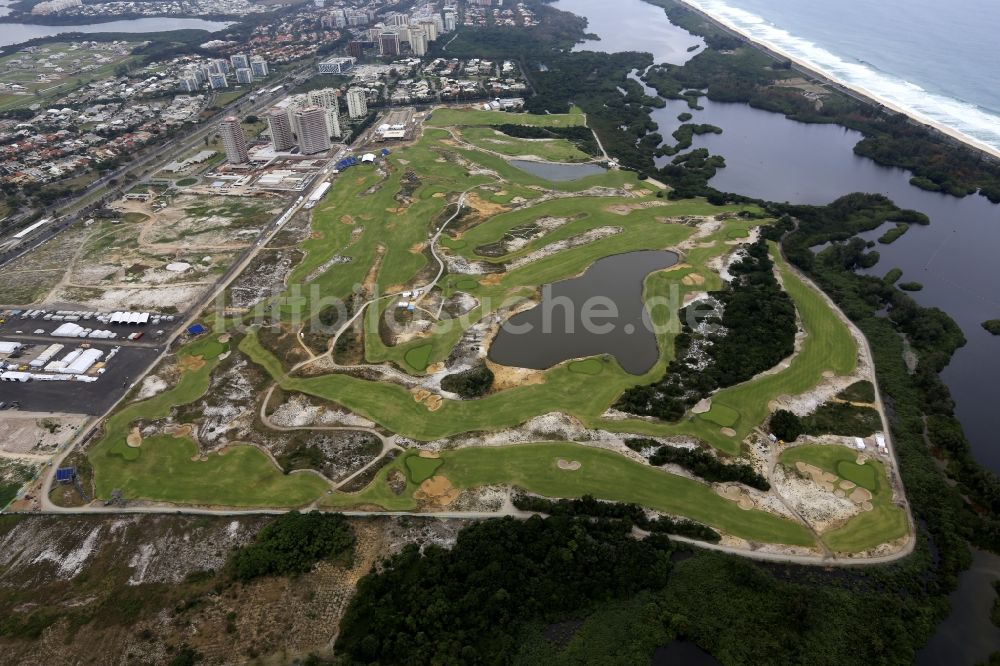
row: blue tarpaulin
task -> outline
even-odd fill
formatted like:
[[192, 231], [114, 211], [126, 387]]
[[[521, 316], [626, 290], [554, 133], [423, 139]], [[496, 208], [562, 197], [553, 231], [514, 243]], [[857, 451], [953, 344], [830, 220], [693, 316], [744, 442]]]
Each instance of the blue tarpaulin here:
[[190, 335], [197, 335], [205, 332], [206, 328], [202, 325], [196, 323], [187, 328], [187, 333]]

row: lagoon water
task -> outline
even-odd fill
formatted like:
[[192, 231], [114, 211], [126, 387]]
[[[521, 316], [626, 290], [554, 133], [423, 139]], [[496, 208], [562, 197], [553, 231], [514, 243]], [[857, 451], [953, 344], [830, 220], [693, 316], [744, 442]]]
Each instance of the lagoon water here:
[[[503, 325], [489, 349], [489, 359], [500, 364], [524, 368], [545, 369], [566, 360], [604, 354], [614, 355], [627, 372], [638, 375], [646, 372], [654, 365], [659, 355], [657, 339], [642, 299], [643, 283], [648, 274], [675, 265], [679, 257], [674, 252], [647, 250], [614, 255], [597, 260], [580, 276], [542, 287], [542, 303], [512, 317]], [[587, 320], [595, 326], [584, 326]]]
[[[777, 201], [822, 205], [854, 191], [883, 193], [900, 206], [925, 212], [932, 220], [928, 227], [911, 226], [909, 232], [891, 245], [878, 245], [882, 259], [870, 272], [881, 276], [896, 266], [904, 271], [903, 279], [921, 282], [925, 290], [911, 294], [920, 304], [943, 308], [961, 327], [969, 343], [958, 351], [943, 376], [957, 403], [956, 410], [979, 462], [1000, 473], [1000, 447], [996, 439], [993, 415], [1000, 388], [1000, 339], [987, 333], [979, 324], [986, 319], [1000, 318], [1000, 263], [994, 257], [1000, 245], [1000, 207], [977, 195], [960, 199], [942, 194], [931, 193], [909, 185], [910, 174], [904, 170], [882, 167], [853, 153], [853, 147], [862, 135], [838, 126], [802, 124], [743, 104], [721, 104], [701, 98], [702, 111], [693, 111], [693, 122], [713, 124], [723, 128], [723, 133], [694, 136], [693, 145], [725, 157], [727, 166], [719, 171], [710, 184], [719, 189]], [[683, 101], [668, 101], [666, 108], [652, 112], [660, 133], [667, 137], [680, 123], [676, 115], [689, 110]], [[588, 30], [604, 37], [619, 31], [615, 22], [597, 22], [600, 14], [591, 15]], [[618, 0], [621, 14], [647, 5], [640, 0]]]
[[[981, 329], [981, 321], [1000, 317], [1000, 260], [1000, 207], [977, 195], [961, 199], [927, 192], [909, 185], [907, 171], [881, 167], [852, 153], [859, 135], [836, 126], [806, 125], [741, 104], [716, 104], [702, 98], [703, 111], [696, 111], [694, 121], [722, 126], [723, 134], [694, 136], [694, 145], [724, 156], [728, 164], [711, 182], [717, 188], [773, 200], [821, 204], [853, 191], [882, 192], [902, 207], [925, 211], [932, 220], [928, 227], [913, 226], [894, 244], [877, 246], [882, 259], [870, 272], [881, 276], [897, 265], [904, 271], [903, 279], [921, 282], [925, 290], [912, 294], [919, 303], [944, 309], [962, 328], [969, 343], [957, 352], [943, 376], [957, 402], [957, 413], [971, 442], [977, 460], [1000, 472], [1000, 447], [995, 434], [996, 395], [1000, 394], [1000, 340]], [[951, 596], [952, 611], [918, 657], [919, 664], [949, 663], [959, 665], [978, 663], [1000, 648], [1000, 632], [990, 623], [989, 610], [995, 595], [990, 584], [1000, 573], [1000, 559], [977, 551], [972, 569], [961, 574], [959, 589]], [[668, 102], [667, 108], [653, 112], [661, 133], [666, 137], [678, 126], [677, 114], [688, 110], [685, 103]], [[731, 0], [732, 4], [756, 2], [778, 7], [827, 6], [833, 12], [860, 0], [829, 3], [784, 0]], [[951, 76], [965, 79], [961, 86], [975, 87], [984, 70], [970, 71], [978, 60], [970, 58], [968, 67], [958, 55]], [[903, 17], [913, 6], [923, 11], [930, 3], [925, 0], [885, 0], [885, 5], [897, 8], [895, 15], [907, 24], [912, 17]], [[961, 7], [936, 5], [933, 20], [924, 15], [924, 30], [936, 30], [935, 21], [952, 21], [945, 14]], [[925, 58], [941, 46], [929, 43], [911, 28], [908, 37]], [[616, 22], [595, 23], [593, 15], [588, 30], [605, 36], [617, 32]], [[617, 12], [625, 14], [644, 4], [639, 0], [617, 0]], [[863, 3], [865, 10], [880, 11], [876, 3]], [[981, 25], [991, 29], [1000, 22], [997, 18]], [[995, 51], [988, 45], [983, 52], [995, 59]], [[1000, 95], [995, 86], [983, 95]], [[992, 3], [991, 12], [1000, 11], [1000, 3]], [[882, 233], [880, 229], [867, 235], [873, 239]], [[961, 2], [966, 10], [976, 2]], [[994, 66], [986, 76], [996, 76]]]
[[14, 23], [0, 23], [0, 47], [24, 42], [36, 38], [71, 32], [92, 33], [138, 33], [161, 32], [186, 29], [204, 30], [211, 33], [228, 27], [232, 23], [189, 18], [148, 17], [138, 19], [79, 25], [45, 25]]

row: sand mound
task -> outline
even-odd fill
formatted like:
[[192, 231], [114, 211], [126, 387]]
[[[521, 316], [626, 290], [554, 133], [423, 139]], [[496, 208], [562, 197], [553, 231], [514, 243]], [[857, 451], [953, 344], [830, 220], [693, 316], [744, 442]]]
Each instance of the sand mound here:
[[183, 370], [196, 371], [204, 367], [205, 361], [202, 356], [190, 355], [181, 358], [178, 363], [179, 367]]
[[486, 366], [495, 374], [492, 389], [495, 392], [519, 386], [543, 384], [546, 380], [544, 371], [500, 365], [493, 362], [489, 359], [485, 359]]
[[423, 482], [413, 496], [416, 500], [425, 501], [437, 507], [446, 507], [456, 500], [459, 495], [460, 491], [452, 486], [451, 482], [445, 477], [440, 475], [431, 477]]
[[559, 469], [573, 471], [577, 470], [581, 468], [581, 463], [578, 461], [570, 461], [559, 458], [556, 463]]
[[861, 504], [868, 502], [872, 499], [872, 494], [867, 489], [861, 488], [855, 488], [848, 497], [855, 503]]
[[128, 435], [126, 439], [126, 442], [129, 447], [135, 448], [139, 448], [142, 441], [142, 437], [140, 431], [138, 427], [134, 427]]
[[704, 398], [694, 405], [691, 409], [691, 413], [696, 414], [700, 414], [710, 412], [712, 401], [710, 397], [708, 398]]
[[753, 500], [745, 490], [735, 485], [728, 485], [717, 489], [717, 493], [724, 498], [736, 502], [739, 508], [745, 510], [750, 510], [754, 508], [755, 504]]

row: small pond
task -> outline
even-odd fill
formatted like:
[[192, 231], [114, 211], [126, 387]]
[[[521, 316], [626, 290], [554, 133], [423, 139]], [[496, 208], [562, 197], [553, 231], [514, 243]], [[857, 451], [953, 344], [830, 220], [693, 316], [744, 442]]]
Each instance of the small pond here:
[[551, 181], [572, 181], [588, 176], [600, 174], [606, 172], [605, 168], [599, 165], [591, 163], [579, 163], [581, 164], [525, 160], [512, 160], [508, 162], [513, 166], [534, 176]]
[[613, 355], [627, 372], [638, 375], [646, 372], [656, 363], [659, 353], [656, 336], [642, 299], [643, 282], [648, 274], [677, 264], [678, 257], [674, 252], [649, 250], [625, 253], [602, 258], [591, 265], [583, 275], [543, 287], [541, 304], [510, 318], [501, 328], [489, 350], [489, 358], [498, 364], [543, 370], [569, 359], [605, 354]]

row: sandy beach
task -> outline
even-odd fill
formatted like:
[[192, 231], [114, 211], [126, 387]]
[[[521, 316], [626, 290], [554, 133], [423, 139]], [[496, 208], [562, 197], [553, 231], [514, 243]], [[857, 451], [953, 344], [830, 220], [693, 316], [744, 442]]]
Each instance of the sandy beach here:
[[798, 70], [822, 82], [835, 86], [844, 92], [869, 103], [879, 105], [905, 115], [917, 122], [971, 148], [978, 150], [995, 159], [1000, 160], [1000, 151], [952, 128], [927, 118], [911, 109], [904, 108], [881, 98], [877, 92], [841, 80], [813, 64], [791, 56], [775, 44], [752, 37], [749, 33], [725, 20], [706, 11], [691, 0], [678, 0], [689, 8], [716, 24], [763, 50], [779, 58], [786, 59], [793, 63]]

